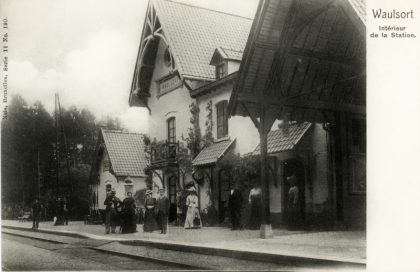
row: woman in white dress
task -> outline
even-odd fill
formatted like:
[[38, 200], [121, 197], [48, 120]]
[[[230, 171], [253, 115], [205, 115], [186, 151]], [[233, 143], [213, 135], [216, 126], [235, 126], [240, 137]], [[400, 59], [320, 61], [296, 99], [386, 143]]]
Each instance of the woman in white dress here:
[[195, 188], [193, 187], [192, 187], [188, 189], [189, 193], [188, 197], [186, 199], [186, 204], [188, 207], [186, 218], [184, 226], [185, 229], [197, 228], [201, 228], [202, 226], [201, 219], [198, 206], [198, 197], [196, 194]]

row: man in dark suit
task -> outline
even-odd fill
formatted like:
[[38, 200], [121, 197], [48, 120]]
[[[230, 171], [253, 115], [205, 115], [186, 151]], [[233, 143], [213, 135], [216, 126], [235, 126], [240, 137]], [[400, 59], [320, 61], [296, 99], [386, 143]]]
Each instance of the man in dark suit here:
[[243, 201], [242, 193], [241, 192], [236, 185], [232, 184], [233, 185], [229, 197], [229, 209], [231, 217], [232, 229], [233, 230], [235, 230], [242, 229], [241, 220], [241, 212]]
[[37, 198], [36, 198], [32, 206], [32, 214], [33, 224], [32, 229], [38, 229], [39, 225], [39, 222], [41, 210], [41, 205], [38, 200]]
[[120, 224], [119, 219], [120, 221], [118, 209], [121, 208], [121, 204], [122, 204], [121, 200], [117, 197], [116, 196], [116, 191], [113, 187], [111, 193], [107, 196], [104, 202], [105, 207], [106, 205], [105, 228], [105, 234], [109, 234], [109, 233], [111, 229], [111, 233], [116, 233], [116, 226]]
[[163, 188], [159, 190], [160, 196], [157, 203], [158, 213], [158, 223], [159, 227], [161, 230], [161, 234], [166, 234], [167, 230], [168, 220], [168, 216], [170, 203], [168, 198], [165, 194], [165, 190]]

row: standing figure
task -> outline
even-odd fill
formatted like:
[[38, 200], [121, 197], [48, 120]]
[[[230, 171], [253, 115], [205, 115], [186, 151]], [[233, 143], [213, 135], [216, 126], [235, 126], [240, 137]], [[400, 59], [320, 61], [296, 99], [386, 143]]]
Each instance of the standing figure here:
[[251, 209], [249, 221], [249, 228], [252, 229], [258, 229], [260, 228], [261, 220], [262, 198], [262, 192], [260, 187], [255, 183], [249, 194], [249, 204], [251, 205]]
[[156, 216], [155, 212], [156, 210], [156, 199], [152, 197], [152, 191], [147, 189], [146, 193], [145, 210], [144, 220], [143, 231], [146, 232], [152, 232], [157, 229]]
[[192, 187], [188, 189], [189, 193], [188, 197], [186, 199], [186, 205], [188, 208], [186, 215], [186, 219], [185, 221], [184, 228], [188, 229], [195, 228], [201, 228], [202, 226], [201, 219], [198, 207], [198, 196], [196, 195], [196, 191], [194, 187]]
[[296, 178], [294, 175], [287, 178], [287, 179], [290, 185], [290, 188], [288, 192], [287, 207], [288, 228], [292, 230], [298, 228], [300, 224], [300, 208], [299, 193], [300, 195], [299, 189], [296, 184], [297, 183]]
[[116, 227], [120, 223], [119, 220], [119, 214], [118, 209], [121, 208], [121, 200], [117, 197], [115, 196], [116, 192], [114, 188], [112, 188], [110, 195], [108, 195], [104, 202], [104, 205], [106, 205], [105, 224], [105, 234], [109, 234], [109, 233], [111, 229], [111, 233], [115, 233]]
[[58, 197], [55, 206], [55, 212], [57, 219], [54, 224], [55, 226], [60, 225], [64, 225], [64, 203], [61, 197]]
[[241, 218], [241, 212], [243, 201], [242, 193], [239, 190], [237, 185], [235, 184], [229, 195], [229, 208], [231, 219], [232, 226], [232, 230], [235, 230], [242, 229]]
[[136, 208], [135, 201], [133, 197], [131, 192], [127, 192], [127, 196], [124, 200], [122, 204], [122, 224], [121, 233], [132, 233], [137, 232], [136, 216], [135, 215]]
[[165, 191], [163, 188], [159, 190], [160, 196], [157, 203], [158, 213], [158, 224], [162, 234], [166, 234], [167, 230], [168, 220], [169, 209], [170, 205], [168, 197], [165, 195]]
[[68, 203], [66, 199], [64, 197], [63, 202], [63, 225], [68, 225], [68, 218], [69, 212]]
[[38, 229], [39, 225], [40, 214], [41, 210], [41, 205], [38, 200], [39, 199], [35, 199], [35, 200], [32, 206], [32, 214], [33, 224], [32, 229]]

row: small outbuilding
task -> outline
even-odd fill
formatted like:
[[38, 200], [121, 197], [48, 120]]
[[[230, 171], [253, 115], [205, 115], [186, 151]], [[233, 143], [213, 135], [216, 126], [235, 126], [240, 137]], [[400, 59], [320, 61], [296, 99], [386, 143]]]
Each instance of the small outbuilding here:
[[96, 148], [94, 161], [92, 166], [91, 175], [92, 182], [91, 193], [91, 210], [100, 210], [106, 208], [103, 204], [107, 194], [114, 188], [116, 191], [116, 196], [123, 200], [128, 192], [132, 192], [134, 196], [136, 191], [146, 188], [146, 175], [144, 171], [148, 163], [147, 155], [145, 151], [144, 136], [141, 134], [110, 130], [101, 129], [99, 135]]

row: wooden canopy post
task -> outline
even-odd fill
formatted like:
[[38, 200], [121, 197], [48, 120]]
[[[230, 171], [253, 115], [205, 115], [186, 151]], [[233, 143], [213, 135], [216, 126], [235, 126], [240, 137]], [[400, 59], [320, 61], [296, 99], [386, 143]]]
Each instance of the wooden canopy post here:
[[[262, 220], [260, 230], [260, 238], [273, 238], [273, 233], [271, 224], [270, 205], [270, 192], [269, 187], [268, 172], [267, 139], [268, 134], [276, 118], [279, 111], [278, 109], [274, 109], [274, 111], [270, 111], [267, 105], [260, 103], [260, 107], [259, 114], [249, 111], [248, 107], [243, 102], [242, 104], [243, 108], [247, 111], [248, 115], [251, 119], [258, 130], [260, 138], [260, 158], [261, 168], [260, 179], [262, 191]], [[259, 116], [259, 120], [257, 119]]]
[[267, 164], [267, 137], [268, 133], [264, 129], [264, 118], [261, 118], [260, 123], [259, 133], [260, 139], [260, 151], [261, 169], [260, 173], [262, 193], [262, 220], [260, 230], [260, 238], [269, 238], [273, 236], [273, 233], [271, 225], [271, 220], [269, 202], [269, 186], [266, 173], [268, 169]]

